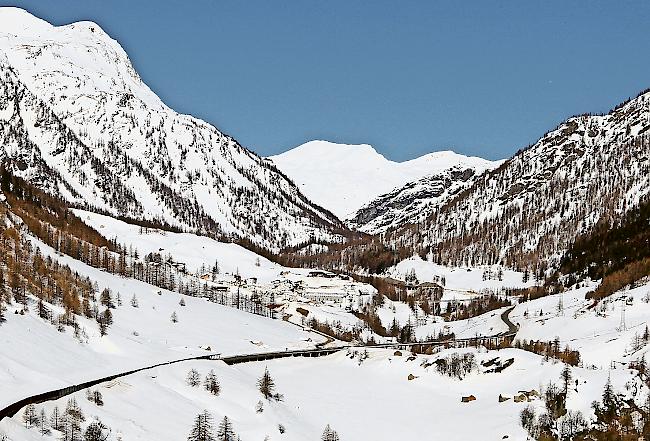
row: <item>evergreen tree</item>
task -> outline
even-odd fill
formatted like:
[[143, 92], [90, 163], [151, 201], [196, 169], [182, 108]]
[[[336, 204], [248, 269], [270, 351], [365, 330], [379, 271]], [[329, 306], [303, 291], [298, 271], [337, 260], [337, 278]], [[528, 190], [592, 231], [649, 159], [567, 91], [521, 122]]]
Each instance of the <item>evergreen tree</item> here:
[[267, 367], [265, 370], [263, 376], [258, 379], [257, 385], [259, 390], [268, 401], [272, 398], [275, 398], [277, 394], [274, 394], [275, 389], [275, 385], [274, 381], [270, 375]]
[[565, 364], [560, 376], [561, 377], [564, 393], [566, 396], [568, 393], [569, 385], [572, 379], [572, 375], [571, 370], [568, 364]]
[[137, 308], [138, 308], [139, 304], [137, 298], [135, 294], [134, 293], [131, 299], [131, 303], [130, 301], [132, 307]]
[[205, 379], [204, 384], [205, 389], [214, 395], [218, 396], [220, 392], [220, 384], [218, 380], [216, 375], [212, 369], [207, 375]]
[[84, 433], [84, 441], [107, 441], [110, 435], [110, 431], [100, 420], [96, 420], [89, 424]]
[[227, 416], [224, 416], [219, 425], [217, 433], [217, 441], [235, 441], [236, 437], [232, 424], [230, 420]]
[[48, 425], [48, 419], [46, 415], [45, 409], [41, 409], [39, 419], [38, 421], [39, 425], [39, 431], [42, 436], [44, 436], [50, 433], [50, 429]]
[[327, 424], [322, 435], [321, 440], [324, 441], [339, 441], [340, 439], [337, 432], [336, 431], [331, 429], [329, 425], [330, 424]]
[[191, 369], [188, 373], [186, 379], [187, 384], [192, 387], [196, 387], [199, 386], [201, 381], [199, 372], [194, 369]]
[[214, 429], [212, 425], [212, 416], [205, 409], [202, 413], [198, 414], [194, 421], [194, 425], [188, 437], [188, 441], [215, 441], [216, 439], [214, 436]]
[[69, 399], [66, 407], [62, 430], [63, 434], [62, 441], [82, 441], [82, 435], [81, 424], [85, 421], [85, 417], [82, 412], [75, 399]]
[[102, 292], [100, 296], [100, 303], [108, 308], [115, 308], [115, 306], [112, 299], [110, 291], [107, 287]]
[[25, 408], [22, 418], [26, 428], [30, 428], [37, 423], [37, 415], [35, 406], [32, 404], [28, 404]]
[[63, 424], [62, 417], [59, 410], [58, 406], [55, 406], [52, 411], [50, 418], [50, 425], [53, 429], [58, 431], [61, 430]]
[[173, 312], [170, 318], [172, 322], [173, 323], [177, 323], [178, 321], [178, 317], [176, 313], [177, 312]]

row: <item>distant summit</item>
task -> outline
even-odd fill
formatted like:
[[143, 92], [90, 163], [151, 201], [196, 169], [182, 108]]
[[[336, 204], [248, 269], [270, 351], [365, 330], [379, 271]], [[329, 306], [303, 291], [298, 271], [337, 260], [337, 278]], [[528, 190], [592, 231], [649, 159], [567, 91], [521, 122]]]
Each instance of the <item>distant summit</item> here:
[[319, 205], [331, 211], [342, 219], [348, 219], [354, 216], [357, 210], [382, 195], [411, 182], [433, 174], [437, 174], [454, 167], [469, 168], [479, 171], [495, 167], [499, 163], [475, 157], [469, 157], [450, 151], [433, 152], [414, 159], [402, 162], [391, 161], [379, 153], [371, 146], [366, 144], [354, 145], [315, 140], [301, 145], [281, 154], [269, 157], [277, 167], [293, 180], [307, 197]]

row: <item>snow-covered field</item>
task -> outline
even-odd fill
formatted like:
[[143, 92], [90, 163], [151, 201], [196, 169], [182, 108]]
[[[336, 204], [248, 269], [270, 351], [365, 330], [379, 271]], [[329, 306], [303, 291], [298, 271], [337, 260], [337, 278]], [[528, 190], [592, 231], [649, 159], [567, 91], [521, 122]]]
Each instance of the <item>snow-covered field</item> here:
[[[345, 440], [443, 439], [448, 440], [490, 439], [526, 440], [526, 434], [519, 425], [519, 412], [529, 403], [540, 411], [544, 405], [540, 399], [516, 404], [512, 398], [521, 391], [542, 390], [549, 381], [558, 383], [563, 364], [519, 349], [451, 349], [428, 355], [396, 355], [394, 350], [370, 349], [366, 361], [342, 352], [322, 358], [291, 358], [229, 366], [219, 361], [190, 361], [140, 372], [97, 387], [103, 395], [105, 404], [102, 408], [86, 400], [84, 391], [74, 394], [89, 420], [97, 417], [112, 429], [112, 440], [174, 440], [187, 438], [195, 416], [206, 408], [217, 423], [227, 414], [242, 440], [269, 439], [301, 440], [318, 439], [327, 423]], [[86, 266], [62, 255], [57, 258], [95, 279], [99, 287], [110, 286], [114, 294], [120, 292], [123, 304], [114, 311], [115, 322], [106, 337], [100, 337], [95, 322], [79, 319], [89, 338], [81, 343], [68, 330], [62, 334], [31, 312], [25, 316], [10, 314], [0, 329], [3, 358], [0, 381], [3, 385], [0, 407], [28, 395], [73, 383], [159, 362], [211, 351], [226, 354], [312, 346], [321, 337], [305, 332], [293, 324], [259, 317], [195, 298], [185, 297], [186, 306], [179, 306], [180, 296], [133, 280], [120, 278]], [[608, 377], [616, 390], [640, 397], [645, 390], [636, 383], [634, 372], [612, 361], [632, 361], [646, 350], [631, 354], [630, 346], [635, 333], [642, 333], [650, 315], [649, 284], [614, 296], [601, 307], [590, 309], [584, 295], [593, 285], [562, 294], [563, 312], [558, 311], [559, 295], [517, 305], [510, 318], [520, 326], [519, 339], [551, 340], [559, 335], [562, 343], [580, 351], [584, 363], [571, 369], [578, 388], [569, 393], [568, 408], [592, 415], [591, 402], [599, 399]], [[430, 323], [416, 329], [419, 339], [444, 329], [462, 337], [493, 334], [507, 330], [500, 318], [501, 309], [468, 320]], [[455, 353], [473, 353], [478, 367], [460, 381], [437, 372], [434, 360]], [[197, 369], [203, 377], [213, 368], [221, 384], [221, 393], [217, 398], [201, 388], [188, 387], [184, 379], [191, 368]], [[36, 429], [26, 429], [19, 416], [0, 422], [0, 428], [13, 440], [50, 439], [59, 434], [42, 437]], [[285, 400], [277, 402], [264, 401], [255, 383], [267, 366]], [[477, 271], [449, 270], [446, 277], [460, 289], [475, 289]], [[410, 317], [407, 305], [388, 301], [380, 311], [382, 322]], [[308, 310], [320, 319], [335, 320], [354, 326], [352, 316], [321, 307]], [[499, 374], [480, 364], [496, 358], [503, 363], [512, 358], [514, 363]], [[41, 405], [49, 414], [55, 404], [64, 409], [67, 398]], [[621, 309], [625, 303], [626, 330], [620, 329]], [[134, 309], [129, 302], [136, 293], [140, 307]], [[474, 395], [477, 400], [463, 404], [460, 397]], [[170, 313], [177, 312], [180, 322], [171, 323]], [[254, 408], [261, 399], [265, 410], [260, 413]], [[40, 244], [45, 255], [54, 255], [52, 250]], [[500, 404], [499, 394], [510, 399]], [[286, 430], [280, 435], [279, 424]]]
[[[400, 262], [388, 270], [388, 274], [395, 278], [403, 280], [413, 270], [420, 282], [432, 281], [436, 278], [444, 277], [446, 281], [445, 286], [446, 296], [451, 297], [455, 296], [460, 300], [470, 291], [475, 293], [485, 289], [496, 290], [502, 288], [512, 288], [527, 287], [535, 285], [532, 275], [527, 282], [523, 282], [524, 277], [523, 273], [502, 268], [502, 280], [498, 280], [499, 267], [450, 267], [423, 260], [417, 255]], [[484, 273], [488, 274], [490, 270], [493, 278], [484, 280]]]
[[171, 254], [176, 262], [185, 263], [188, 271], [197, 272], [203, 265], [208, 272], [218, 262], [221, 272], [232, 274], [238, 272], [243, 278], [252, 277], [257, 277], [260, 282], [268, 282], [277, 278], [281, 272], [288, 269], [250, 251], [236, 244], [220, 242], [209, 238], [188, 233], [176, 233], [153, 229], [142, 230], [139, 226], [131, 224], [103, 215], [81, 210], [74, 210], [77, 215], [86, 223], [94, 228], [109, 239], [116, 238], [120, 244], [136, 248], [142, 255], [154, 252], [163, 255]]
[[[75, 394], [87, 417], [97, 416], [124, 440], [171, 440], [185, 439], [197, 414], [206, 408], [214, 418], [216, 426], [225, 414], [230, 418], [237, 434], [244, 440], [294, 440], [298, 441], [318, 439], [328, 423], [345, 441], [442, 439], [449, 440], [498, 440], [507, 435], [510, 440], [526, 440], [525, 433], [518, 424], [519, 413], [528, 403], [514, 403], [512, 397], [522, 391], [539, 390], [550, 381], [558, 382], [562, 364], [545, 363], [540, 356], [513, 349], [488, 352], [474, 349], [450, 350], [431, 356], [396, 356], [389, 350], [371, 350], [369, 358], [359, 364], [358, 359], [348, 357], [344, 351], [327, 357], [310, 359], [287, 359], [230, 366], [217, 361], [188, 362], [139, 373], [99, 387], [105, 403], [101, 408], [87, 401], [83, 392]], [[615, 387], [622, 388], [628, 377], [627, 372], [575, 368], [572, 373], [578, 381], [577, 392], [569, 393], [568, 408], [590, 414], [590, 402], [598, 399], [609, 375]], [[478, 368], [461, 381], [436, 372], [435, 366], [425, 367], [426, 363], [455, 352], [475, 353]], [[213, 396], [201, 387], [191, 388], [184, 379], [192, 367], [203, 377], [213, 369], [221, 384], [221, 395]], [[285, 401], [277, 402], [264, 400], [255, 384], [267, 367]], [[29, 440], [43, 439], [36, 429], [27, 430], [17, 417], [1, 424], [12, 439]], [[513, 357], [514, 363], [500, 373], [488, 373], [481, 363], [498, 357], [503, 362]], [[45, 404], [48, 414], [56, 403], [63, 410], [67, 399]], [[462, 404], [461, 396], [475, 395], [476, 401]], [[258, 413], [254, 407], [261, 399], [265, 411]], [[530, 403], [540, 409], [544, 404], [538, 398]], [[502, 403], [498, 401], [499, 393], [511, 399]], [[278, 424], [285, 426], [286, 432], [280, 435]]]
[[[124, 278], [95, 269], [66, 256], [55, 256], [61, 261], [96, 282], [100, 291], [106, 287], [111, 288], [115, 303], [119, 292], [123, 303], [113, 311], [114, 324], [109, 328], [107, 336], [101, 337], [96, 321], [79, 317], [78, 322], [87, 334], [87, 342], [82, 343], [73, 336], [70, 327], [62, 334], [52, 325], [39, 318], [33, 308], [25, 315], [13, 314], [15, 307], [8, 310], [6, 322], [0, 328], [0, 345], [2, 351], [0, 408], [26, 396], [67, 385], [165, 361], [212, 353], [230, 354], [259, 352], [290, 348], [312, 347], [315, 342], [325, 340], [316, 334], [304, 332], [297, 326], [278, 320], [273, 320], [209, 302], [205, 299], [183, 296], [131, 279]], [[34, 239], [33, 243], [39, 246], [44, 255], [56, 255], [52, 249]], [[137, 296], [138, 308], [131, 306], [131, 298]], [[178, 317], [178, 323], [172, 323], [170, 316], [175, 312]], [[179, 305], [182, 296], [187, 306]]]
[[[521, 326], [517, 335], [518, 339], [550, 341], [559, 336], [562, 348], [567, 344], [573, 349], [578, 350], [585, 365], [592, 365], [602, 368], [608, 368], [612, 362], [629, 362], [641, 357], [647, 351], [647, 347], [637, 352], [632, 352], [632, 344], [635, 334], [642, 335], [650, 322], [650, 284], [618, 293], [603, 301], [594, 308], [590, 308], [592, 302], [584, 299], [585, 294], [594, 288], [596, 284], [590, 286], [520, 304], [510, 313], [510, 319]], [[622, 327], [622, 316], [624, 323]]]

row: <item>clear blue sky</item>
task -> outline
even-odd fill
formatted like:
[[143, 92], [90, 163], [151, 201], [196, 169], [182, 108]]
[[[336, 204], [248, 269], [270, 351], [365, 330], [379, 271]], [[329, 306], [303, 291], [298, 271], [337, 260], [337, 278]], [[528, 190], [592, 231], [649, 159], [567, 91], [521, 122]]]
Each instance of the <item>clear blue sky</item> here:
[[111, 0], [0, 1], [21, 7], [57, 25], [80, 20], [96, 21], [124, 46], [144, 80], [171, 108], [206, 119], [261, 155], [277, 154], [310, 139], [372, 144], [390, 159], [403, 160], [435, 150], [448, 149], [489, 158], [506, 157], [530, 143], [571, 114], [605, 111], [650, 85], [650, 1], [461, 1], [251, 1], [188, 0], [184, 1]]

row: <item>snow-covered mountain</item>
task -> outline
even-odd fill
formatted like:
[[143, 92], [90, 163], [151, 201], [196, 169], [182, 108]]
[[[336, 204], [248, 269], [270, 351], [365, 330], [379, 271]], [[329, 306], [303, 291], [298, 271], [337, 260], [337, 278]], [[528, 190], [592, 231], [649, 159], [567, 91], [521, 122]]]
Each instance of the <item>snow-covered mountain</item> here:
[[517, 267], [527, 266], [542, 270], [547, 266], [556, 267], [563, 252], [578, 234], [588, 232], [599, 222], [618, 218], [650, 194], [650, 90], [618, 106], [606, 115], [582, 115], [570, 118], [530, 147], [518, 153], [495, 170], [480, 176], [470, 188], [441, 208], [415, 228], [406, 229], [386, 239], [392, 244], [407, 244], [421, 251], [432, 250], [436, 261], [454, 264], [492, 264], [498, 262]]
[[485, 166], [468, 167], [463, 164], [456, 165], [406, 184], [378, 197], [362, 207], [347, 222], [351, 227], [370, 234], [377, 234], [392, 228], [398, 228], [405, 225], [418, 222], [424, 219], [440, 206], [463, 190], [467, 189], [485, 169], [495, 168], [500, 162], [485, 162]]
[[[269, 158], [287, 175], [296, 182], [305, 195], [318, 204], [330, 210], [341, 219], [354, 219], [358, 210], [378, 197], [426, 176], [441, 174], [453, 168], [460, 167], [481, 170], [496, 166], [493, 162], [479, 158], [460, 155], [451, 151], [434, 152], [406, 162], [395, 162], [386, 158], [369, 145], [355, 145], [341, 144], [318, 140], [308, 142], [284, 153]], [[361, 226], [357, 221], [352, 221], [352, 225]]]
[[343, 226], [331, 213], [311, 203], [270, 161], [260, 158], [211, 125], [191, 116], [178, 114], [164, 104], [141, 80], [121, 46], [93, 22], [82, 22], [56, 27], [17, 8], [0, 8], [0, 157], [16, 173], [80, 206], [91, 207], [131, 218], [161, 220], [176, 226], [249, 239], [258, 245], [274, 250], [313, 239], [338, 240], [334, 230]]

